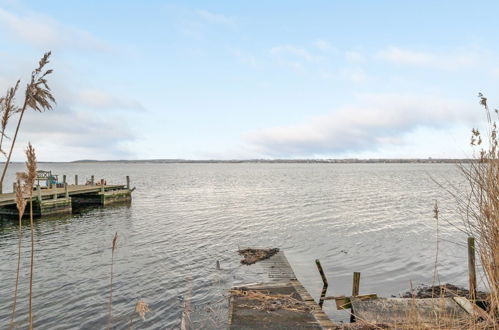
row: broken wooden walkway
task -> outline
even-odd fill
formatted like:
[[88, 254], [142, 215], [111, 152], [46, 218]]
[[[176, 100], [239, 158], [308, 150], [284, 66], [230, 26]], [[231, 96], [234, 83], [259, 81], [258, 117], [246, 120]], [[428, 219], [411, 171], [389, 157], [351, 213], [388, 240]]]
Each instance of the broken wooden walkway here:
[[336, 327], [317, 304], [307, 291], [297, 279], [284, 253], [281, 251], [268, 259], [257, 262], [256, 265], [244, 266], [267, 278], [263, 283], [250, 284], [234, 287], [231, 291], [229, 306], [229, 329], [331, 329]]

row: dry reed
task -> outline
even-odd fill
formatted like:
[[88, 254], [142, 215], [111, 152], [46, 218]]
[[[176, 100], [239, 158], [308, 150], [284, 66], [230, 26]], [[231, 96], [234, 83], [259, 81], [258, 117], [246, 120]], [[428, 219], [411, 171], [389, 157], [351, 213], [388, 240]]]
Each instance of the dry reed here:
[[26, 188], [29, 193], [30, 215], [30, 225], [31, 239], [30, 272], [29, 295], [29, 326], [30, 330], [33, 328], [32, 305], [33, 288], [32, 287], [33, 282], [34, 266], [34, 254], [35, 250], [34, 243], [34, 235], [33, 212], [33, 203], [32, 199], [33, 195], [33, 188], [37, 173], [37, 163], [35, 150], [29, 142], [27, 150], [25, 151], [27, 158], [26, 165], [27, 169], [26, 184]]
[[113, 238], [112, 243], [112, 255], [111, 262], [110, 283], [110, 293], [108, 307], [108, 329], [111, 329], [112, 325], [112, 305], [113, 285], [113, 275], [114, 259], [114, 255], [117, 247], [118, 233], [116, 232]]
[[26, 205], [25, 192], [25, 173], [24, 172], [20, 173], [17, 173], [17, 179], [15, 192], [16, 194], [16, 204], [18, 211], [18, 222], [19, 227], [18, 248], [18, 254], [17, 267], [15, 288], [10, 326], [10, 329], [12, 329], [14, 325], [15, 319], [17, 299], [18, 288], [20, 272], [21, 255], [22, 237], [22, 217], [23, 217]]
[[[474, 161], [469, 164], [460, 164], [459, 168], [469, 187], [469, 192], [465, 195], [457, 193], [453, 194], [457, 199], [460, 212], [463, 216], [463, 225], [468, 236], [474, 237], [476, 242], [476, 250], [481, 261], [480, 266], [484, 274], [485, 284], [489, 293], [489, 317], [487, 321], [496, 324], [499, 320], [499, 146], [497, 125], [488, 106], [487, 99], [483, 94], [479, 93], [480, 104], [484, 107], [487, 120], [487, 126], [484, 135], [479, 129], [472, 129], [471, 144], [474, 149]], [[494, 115], [499, 118], [497, 108]]]
[[44, 67], [49, 63], [51, 52], [47, 52], [41, 59], [37, 68], [32, 72], [30, 82], [27, 84], [25, 94], [23, 105], [19, 108], [15, 107], [13, 103], [18, 88], [19, 80], [14, 87], [8, 90], [6, 97], [2, 98], [2, 120], [1, 124], [2, 132], [2, 138], [5, 134], [5, 130], [8, 122], [8, 118], [14, 113], [20, 113], [5, 164], [0, 179], [0, 193], [3, 193], [3, 182], [7, 171], [23, 117], [26, 110], [31, 109], [35, 111], [42, 112], [46, 110], [51, 110], [55, 100], [48, 85], [47, 76], [54, 72], [51, 69], [44, 71]]

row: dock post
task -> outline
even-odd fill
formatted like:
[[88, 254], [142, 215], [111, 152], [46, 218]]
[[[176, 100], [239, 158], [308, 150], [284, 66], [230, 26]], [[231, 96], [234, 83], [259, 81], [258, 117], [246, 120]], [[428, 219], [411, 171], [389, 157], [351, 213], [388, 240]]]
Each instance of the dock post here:
[[101, 187], [100, 188], [101, 192], [104, 193], [104, 179], [101, 179], [100, 182]]
[[78, 185], [78, 176], [79, 175], [75, 174], [75, 185]]
[[127, 188], [129, 191], [130, 187], [130, 177], [128, 176], [126, 176], [126, 182]]
[[57, 194], [58, 196], [57, 191], [57, 185], [52, 185], [53, 191], [53, 199], [56, 200], [57, 198]]
[[67, 182], [64, 182], [65, 195], [65, 199], [68, 200], [69, 200], [69, 197], [68, 186]]
[[63, 175], [63, 182], [65, 185], [66, 181], [66, 175]]
[[94, 185], [94, 175], [92, 175], [91, 178], [91, 185]]
[[14, 182], [13, 185], [13, 191], [15, 194], [16, 190], [16, 182]]
[[475, 254], [475, 241], [474, 237], [468, 237], [468, 258], [469, 280], [469, 291], [471, 298], [473, 302], [476, 298], [476, 289], [477, 285], [476, 280]]
[[38, 183], [36, 187], [37, 193], [37, 197], [40, 204], [41, 204], [42, 200], [41, 188], [39, 184]]

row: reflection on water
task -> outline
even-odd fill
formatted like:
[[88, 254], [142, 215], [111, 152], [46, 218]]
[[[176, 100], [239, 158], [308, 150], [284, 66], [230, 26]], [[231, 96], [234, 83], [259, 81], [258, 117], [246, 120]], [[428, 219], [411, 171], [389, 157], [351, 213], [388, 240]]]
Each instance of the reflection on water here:
[[[134, 319], [141, 329], [178, 328], [189, 278], [192, 278], [193, 317], [201, 328], [217, 328], [223, 323], [227, 304], [225, 294], [230, 286], [253, 280], [246, 275], [235, 252], [241, 246], [279, 247], [284, 250], [298, 277], [314, 297], [319, 297], [322, 283], [313, 260], [320, 259], [330, 283], [328, 295], [348, 294], [351, 290], [352, 272], [361, 271], [361, 293], [396, 294], [408, 288], [410, 279], [416, 285], [423, 282], [431, 283], [435, 254], [435, 224], [432, 214], [434, 200], [439, 199], [443, 218], [454, 219], [452, 203], [429, 177], [441, 178], [459, 186], [461, 181], [453, 165], [436, 164], [105, 164], [41, 164], [41, 168], [72, 177], [78, 173], [81, 182], [86, 177], [104, 178], [110, 183], [125, 183], [125, 175], [130, 175], [135, 190], [132, 205], [89, 209], [71, 216], [39, 219], [34, 227], [36, 240], [34, 296], [35, 325], [42, 328], [102, 328], [106, 326], [112, 239], [116, 231], [119, 236], [114, 268], [113, 301], [114, 324], [122, 328], [126, 326], [139, 299], [146, 300], [152, 310], [144, 322]], [[0, 232], [0, 325], [8, 322], [13, 294], [17, 256], [17, 222], [1, 220]], [[461, 284], [466, 284], [466, 250], [454, 244], [441, 242], [439, 271], [441, 280]], [[25, 322], [27, 314], [29, 227], [23, 231], [23, 257], [18, 314], [18, 321]], [[453, 228], [443, 228], [443, 238], [456, 242], [464, 241]], [[340, 317], [331, 304], [326, 302], [325, 309], [331, 316]], [[12, 167], [12, 173], [20, 169], [20, 164]], [[217, 259], [222, 269], [215, 269]]]

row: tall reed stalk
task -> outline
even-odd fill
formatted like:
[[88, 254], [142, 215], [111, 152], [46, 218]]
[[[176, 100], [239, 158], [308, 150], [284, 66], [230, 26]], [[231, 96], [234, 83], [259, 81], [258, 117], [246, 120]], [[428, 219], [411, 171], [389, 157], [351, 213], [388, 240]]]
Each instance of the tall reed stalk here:
[[118, 233], [116, 232], [112, 241], [112, 255], [111, 262], [110, 283], [110, 293], [108, 307], [108, 329], [112, 329], [112, 304], [113, 284], [113, 276], [114, 258], [114, 254], [117, 247], [117, 245]]
[[25, 193], [25, 181], [22, 175], [17, 174], [16, 193], [16, 204], [18, 211], [19, 230], [18, 247], [18, 256], [17, 265], [16, 280], [12, 311], [10, 326], [9, 328], [12, 329], [14, 325], [15, 320], [17, 297], [19, 280], [20, 272], [21, 254], [22, 238], [22, 218], [24, 214], [26, 204]]
[[33, 328], [32, 305], [33, 288], [32, 287], [33, 282], [34, 266], [34, 254], [35, 250], [34, 243], [34, 235], [33, 212], [33, 189], [37, 174], [37, 163], [35, 151], [30, 142], [26, 151], [27, 160], [26, 164], [27, 168], [27, 173], [26, 186], [29, 193], [30, 215], [31, 246], [30, 267], [30, 274], [29, 297], [29, 326], [30, 330]]

